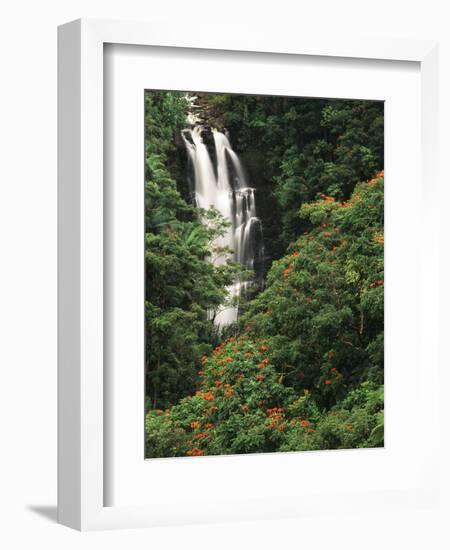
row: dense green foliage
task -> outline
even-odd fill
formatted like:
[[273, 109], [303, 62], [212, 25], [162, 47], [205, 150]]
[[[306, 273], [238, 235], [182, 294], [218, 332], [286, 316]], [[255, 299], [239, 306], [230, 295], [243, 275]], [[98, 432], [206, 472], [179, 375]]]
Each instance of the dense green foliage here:
[[217, 267], [206, 261], [214, 239], [227, 224], [215, 211], [200, 212], [190, 204], [184, 173], [186, 160], [177, 139], [185, 123], [187, 101], [183, 93], [151, 92], [146, 94], [146, 326], [147, 387], [146, 456], [159, 457], [383, 446], [383, 381], [384, 277], [383, 104], [376, 102], [200, 94], [203, 108], [212, 124], [229, 129], [231, 141], [244, 160], [251, 183], [257, 190], [257, 206], [261, 209], [268, 252], [265, 288], [242, 306], [238, 324], [230, 328], [231, 338], [216, 333], [210, 314], [222, 304], [237, 267], [232, 265]]
[[[241, 155], [248, 169], [251, 184], [259, 190], [258, 205], [263, 207], [261, 212], [267, 243], [273, 257], [278, 257], [281, 250], [300, 234], [305, 227], [304, 223], [298, 215], [298, 208], [301, 203], [312, 201], [319, 192], [331, 196], [338, 200], [348, 199], [356, 184], [372, 178], [376, 172], [383, 168], [384, 156], [384, 108], [382, 102], [315, 99], [287, 97], [224, 95], [213, 95], [206, 98], [210, 118], [220, 127], [224, 126], [229, 130], [233, 144]], [[272, 202], [265, 204], [264, 196], [274, 194], [279, 209], [275, 211]], [[280, 221], [283, 228], [279, 232]]]
[[320, 390], [320, 399], [327, 407], [346, 392], [349, 384], [354, 385], [367, 378], [381, 384], [383, 379], [383, 179], [379, 177], [364, 184], [358, 184], [350, 200], [340, 204], [324, 194], [317, 202], [303, 204], [300, 215], [313, 223], [313, 228], [300, 236], [290, 247], [290, 254], [273, 263], [267, 279], [267, 288], [248, 305], [248, 310], [242, 319], [245, 330], [248, 334], [268, 337], [272, 347], [276, 350], [277, 366], [288, 384], [297, 390], [314, 387]]
[[203, 357], [203, 369], [199, 372], [200, 386], [195, 395], [183, 399], [171, 409], [150, 411], [146, 416], [147, 448], [147, 457], [191, 456], [263, 452], [273, 452], [279, 450], [302, 450], [365, 447], [380, 445], [379, 429], [383, 424], [383, 390], [372, 383], [366, 382], [348, 393], [340, 406], [323, 411], [318, 406], [312, 393], [305, 389], [298, 397], [293, 389], [283, 384], [283, 378], [272, 363], [270, 347], [260, 341], [249, 340], [244, 337], [239, 339], [231, 338], [216, 348], [212, 357]]
[[208, 226], [199, 222], [198, 212], [182, 198], [170, 173], [170, 155], [174, 150], [175, 138], [183, 127], [186, 115], [187, 102], [182, 94], [167, 92], [146, 94], [146, 182], [145, 186], [146, 220], [145, 254], [146, 266], [146, 395], [152, 407], [166, 407], [195, 389], [197, 365], [202, 354], [209, 351], [214, 340], [214, 327], [207, 317], [206, 310], [218, 308], [225, 298], [225, 286], [232, 281], [232, 267], [217, 268], [205, 260], [211, 243], [223, 230], [226, 224], [215, 212], [204, 212], [209, 221]]

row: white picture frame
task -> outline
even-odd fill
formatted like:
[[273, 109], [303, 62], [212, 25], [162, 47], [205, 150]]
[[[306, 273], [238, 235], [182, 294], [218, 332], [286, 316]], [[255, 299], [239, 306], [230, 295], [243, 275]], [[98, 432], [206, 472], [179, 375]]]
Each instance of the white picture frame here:
[[[274, 511], [267, 511], [264, 495], [248, 499], [239, 494], [229, 501], [228, 512], [223, 502], [208, 513], [198, 515], [184, 494], [170, 509], [128, 502], [126, 506], [105, 506], [106, 485], [104, 451], [104, 299], [103, 245], [104, 241], [103, 144], [104, 44], [122, 44], [216, 51], [274, 53], [287, 56], [308, 56], [373, 60], [414, 62], [420, 64], [421, 110], [421, 194], [427, 207], [420, 215], [427, 233], [421, 242], [420, 268], [422, 284], [433, 290], [421, 305], [420, 345], [428, 347], [427, 364], [422, 362], [416, 384], [423, 385], [426, 371], [428, 421], [437, 418], [438, 368], [437, 324], [438, 320], [437, 247], [437, 228], [433, 220], [437, 182], [436, 167], [438, 105], [437, 100], [438, 56], [435, 42], [376, 39], [352, 40], [331, 38], [319, 39], [306, 35], [273, 39], [251, 32], [232, 37], [215, 29], [214, 35], [203, 34], [198, 40], [180, 23], [169, 29], [150, 23], [79, 20], [60, 27], [58, 72], [59, 92], [59, 172], [59, 222], [58, 267], [59, 271], [58, 432], [58, 516], [60, 523], [82, 530], [136, 527], [208, 521], [273, 517]], [[427, 451], [421, 464], [420, 484], [389, 492], [389, 506], [428, 505], [436, 501], [439, 481], [437, 473], [436, 427], [426, 439]], [[299, 494], [297, 504], [288, 499], [277, 510], [277, 516], [301, 515], [321, 510], [320, 493], [304, 502]], [[361, 506], [362, 502], [341, 490], [327, 497], [330, 506], [338, 506], [343, 510]], [[363, 506], [369, 509], [382, 505], [388, 494], [385, 489], [378, 496], [368, 491]], [[247, 457], [233, 457], [235, 465]]]

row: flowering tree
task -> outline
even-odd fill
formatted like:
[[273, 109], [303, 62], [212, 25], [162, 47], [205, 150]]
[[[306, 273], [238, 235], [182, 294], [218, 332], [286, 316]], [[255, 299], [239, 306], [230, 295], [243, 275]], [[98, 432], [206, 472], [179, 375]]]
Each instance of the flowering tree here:
[[273, 264], [268, 276], [266, 290], [250, 303], [242, 321], [244, 329], [255, 337], [267, 337], [273, 350], [275, 366], [284, 378], [286, 384], [298, 391], [305, 389], [316, 393], [321, 405], [330, 407], [361, 381], [370, 380], [381, 384], [383, 380], [383, 283], [383, 173], [375, 178], [357, 186], [349, 201], [339, 202], [326, 195], [319, 195], [317, 200], [303, 205], [300, 216], [310, 222], [310, 228], [291, 245], [289, 254]]
[[291, 388], [284, 386], [281, 378], [272, 364], [270, 350], [266, 344], [241, 338], [237, 339], [231, 338], [217, 347], [211, 357], [203, 357], [203, 366], [200, 372], [201, 384], [195, 395], [185, 398], [172, 408], [164, 410], [159, 409], [149, 411], [146, 416], [146, 457], [192, 456], [320, 449], [361, 447], [378, 445], [382, 442], [375, 430], [382, 422], [383, 390], [368, 382], [349, 394], [341, 406], [328, 411], [321, 411], [311, 393], [307, 389], [298, 397]]

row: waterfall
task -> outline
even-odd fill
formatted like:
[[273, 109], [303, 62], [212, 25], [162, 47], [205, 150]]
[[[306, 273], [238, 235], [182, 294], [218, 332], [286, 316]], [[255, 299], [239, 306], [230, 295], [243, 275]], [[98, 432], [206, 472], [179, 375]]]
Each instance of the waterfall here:
[[[190, 129], [183, 130], [182, 135], [194, 173], [194, 198], [197, 207], [205, 209], [214, 207], [231, 223], [224, 236], [216, 239], [212, 248], [227, 248], [233, 252], [210, 256], [210, 260], [217, 266], [232, 260], [251, 270], [262, 264], [264, 254], [261, 222], [256, 213], [255, 189], [249, 186], [240, 159], [231, 146], [227, 136], [223, 133], [197, 123]], [[214, 322], [219, 328], [236, 321], [238, 314], [238, 305], [224, 305], [215, 315]], [[229, 299], [238, 299], [248, 286], [248, 281], [237, 280], [227, 290]], [[209, 137], [209, 148], [205, 141]]]

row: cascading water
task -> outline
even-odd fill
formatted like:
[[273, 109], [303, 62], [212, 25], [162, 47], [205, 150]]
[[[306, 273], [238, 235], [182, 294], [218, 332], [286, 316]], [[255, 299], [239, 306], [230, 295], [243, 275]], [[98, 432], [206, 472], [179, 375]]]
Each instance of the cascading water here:
[[[210, 256], [210, 261], [217, 265], [224, 264], [230, 259], [249, 269], [255, 269], [256, 265], [262, 264], [264, 254], [261, 221], [256, 215], [255, 190], [248, 185], [242, 165], [238, 156], [233, 150], [225, 134], [214, 129], [211, 130], [192, 119], [193, 127], [183, 131], [182, 135], [194, 171], [195, 187], [194, 191], [196, 206], [205, 209], [215, 207], [225, 219], [230, 220], [230, 225], [225, 234], [214, 242], [214, 248], [228, 249], [234, 251]], [[224, 304], [214, 317], [214, 322], [219, 328], [237, 320], [238, 308], [235, 303], [248, 286], [248, 281], [237, 280], [228, 290], [230, 304]], [[204, 138], [212, 132], [215, 157], [214, 165]]]

